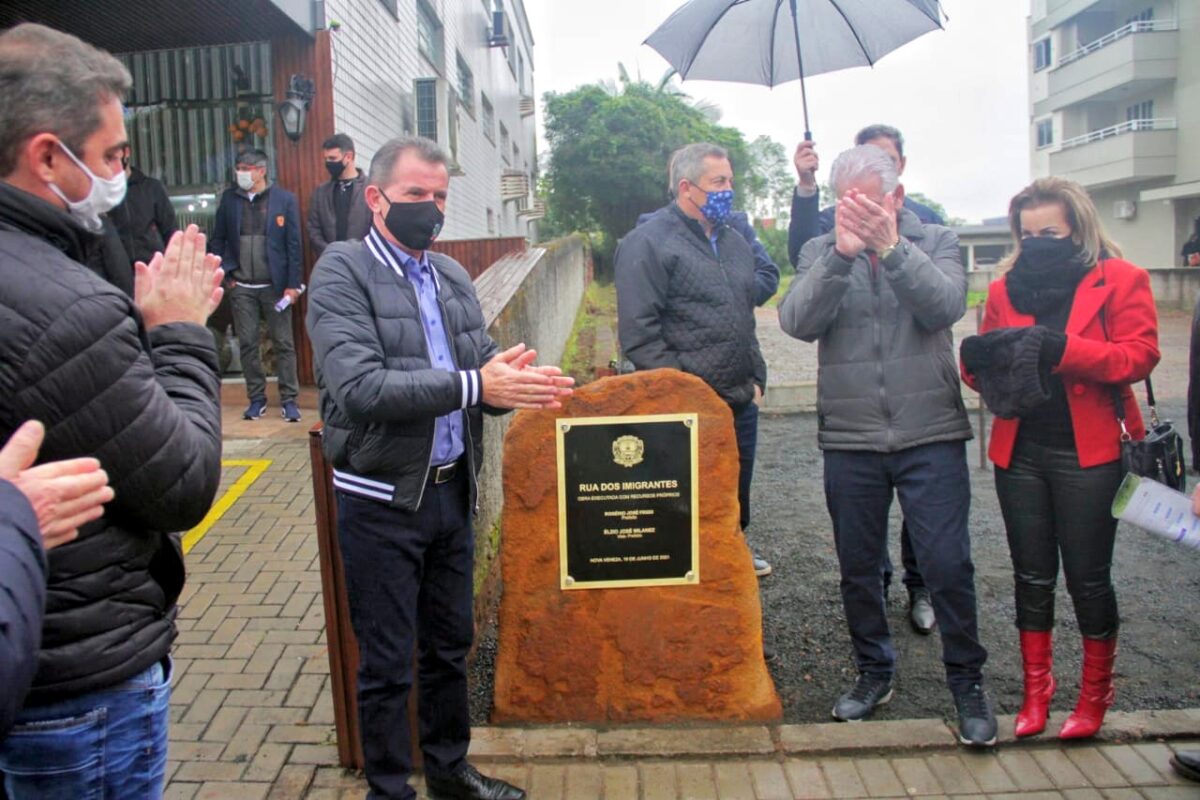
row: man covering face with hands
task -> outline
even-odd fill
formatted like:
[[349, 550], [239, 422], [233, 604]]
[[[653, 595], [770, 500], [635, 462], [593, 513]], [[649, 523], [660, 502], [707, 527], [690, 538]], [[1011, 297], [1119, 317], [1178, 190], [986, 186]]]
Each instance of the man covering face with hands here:
[[891, 698], [896, 659], [885, 614], [882, 571], [886, 548], [888, 514], [894, 493], [898, 496], [916, 555], [937, 613], [947, 679], [957, 709], [960, 741], [981, 747], [996, 742], [996, 722], [983, 686], [982, 669], [987, 655], [978, 638], [974, 581], [967, 526], [970, 492], [964, 442], [973, 435], [962, 401], [950, 327], [964, 314], [967, 283], [956, 236], [945, 227], [923, 224], [904, 205], [895, 162], [882, 149], [863, 144], [838, 156], [830, 178], [839, 197], [834, 232], [810, 240], [801, 251], [795, 280], [780, 306], [780, 325], [792, 336], [818, 344], [818, 444], [824, 452], [825, 490], [841, 572], [841, 592], [859, 672], [857, 684], [837, 700], [832, 713], [837, 720], [860, 720]]

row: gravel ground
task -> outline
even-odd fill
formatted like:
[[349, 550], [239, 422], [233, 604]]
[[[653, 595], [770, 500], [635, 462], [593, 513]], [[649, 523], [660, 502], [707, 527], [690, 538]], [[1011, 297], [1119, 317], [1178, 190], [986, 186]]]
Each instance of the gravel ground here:
[[[760, 581], [767, 639], [778, 653], [770, 668], [783, 702], [785, 721], [795, 723], [827, 722], [834, 699], [852, 683], [855, 669], [838, 588], [838, 569], [823, 495], [821, 457], [816, 447], [816, 421], [813, 415], [763, 415], [760, 422], [758, 459], [753, 490], [754, 521], [749, 538], [754, 548], [772, 563], [775, 574]], [[1117, 662], [1117, 710], [1200, 707], [1200, 555], [1124, 525], [1118, 533], [1114, 573], [1123, 624]], [[972, 474], [971, 536], [975, 563], [981, 639], [991, 654], [984, 675], [998, 713], [1015, 713], [1021, 701], [1020, 661], [1014, 620], [1011, 564], [990, 469], [978, 469], [978, 441], [967, 445]], [[888, 613], [899, 658], [895, 699], [877, 712], [876, 719], [926, 718], [953, 715], [953, 704], [944, 683], [938, 636], [917, 636], [906, 622], [906, 594], [897, 577]], [[1162, 413], [1185, 433], [1187, 315], [1174, 312], [1161, 318], [1164, 359], [1155, 376]], [[1059, 687], [1052, 709], [1060, 713], [1073, 707], [1078, 688], [1080, 644], [1069, 599], [1060, 581], [1056, 656]], [[494, 619], [485, 621], [471, 671], [472, 722], [485, 724], [490, 709], [496, 644]], [[890, 548], [899, 570], [899, 509], [894, 505]], [[1051, 726], [1063, 719], [1057, 712]]]

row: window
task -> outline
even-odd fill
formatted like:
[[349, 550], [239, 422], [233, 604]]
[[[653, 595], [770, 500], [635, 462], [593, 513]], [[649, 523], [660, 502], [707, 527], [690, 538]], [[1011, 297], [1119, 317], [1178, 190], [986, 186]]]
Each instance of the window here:
[[443, 73], [444, 65], [443, 45], [444, 33], [442, 25], [432, 8], [423, 0], [417, 0], [417, 24], [418, 46], [419, 52], [436, 68], [439, 73]]
[[437, 89], [437, 80], [432, 78], [417, 79], [414, 83], [417, 118], [417, 135], [438, 142]]
[[499, 123], [501, 156], [506, 163], [510, 163], [509, 160], [510, 142], [508, 130], [503, 123]]
[[1052, 119], [1046, 119], [1037, 122], [1036, 127], [1037, 148], [1040, 149], [1052, 145], [1054, 141], [1053, 134], [1053, 123]]
[[519, 91], [521, 95], [525, 95], [525, 68], [523, 56], [518, 50], [517, 58], [518, 64], [518, 75], [517, 73]]
[[516, 141], [514, 140], [512, 144], [512, 162], [514, 166], [520, 166], [520, 151]]
[[460, 53], [456, 53], [456, 58], [458, 78], [458, 94], [463, 106], [471, 116], [475, 117], [474, 86], [473, 73]]
[[495, 228], [495, 214], [492, 208], [487, 208], [486, 212], [487, 228], [487, 233], [494, 235], [496, 231]]
[[380, 0], [381, 4], [385, 7], [392, 17], [398, 19], [399, 17], [398, 0]]
[[1048, 68], [1051, 64], [1052, 59], [1051, 40], [1049, 36], [1034, 43], [1034, 70], [1039, 71]]
[[1134, 130], [1143, 129], [1149, 129], [1153, 126], [1151, 122], [1154, 118], [1154, 102], [1152, 99], [1133, 104], [1126, 109], [1126, 122], [1144, 122], [1144, 124], [1133, 125]]
[[487, 139], [495, 144], [495, 132], [494, 111], [491, 103], [485, 94], [481, 93], [480, 100], [483, 132]]
[[1152, 22], [1154, 18], [1154, 9], [1152, 7], [1146, 9], [1139, 13], [1129, 17], [1126, 21], [1126, 25], [1142, 22]]

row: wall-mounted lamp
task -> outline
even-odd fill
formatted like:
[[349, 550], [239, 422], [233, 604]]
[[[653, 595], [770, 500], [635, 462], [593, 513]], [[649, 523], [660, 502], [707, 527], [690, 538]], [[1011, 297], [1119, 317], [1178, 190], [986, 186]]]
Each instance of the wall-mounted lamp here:
[[301, 137], [305, 128], [307, 110], [315, 93], [313, 81], [297, 73], [290, 76], [287, 97], [280, 105], [278, 111], [284, 131], [288, 138], [293, 141], [298, 141]]

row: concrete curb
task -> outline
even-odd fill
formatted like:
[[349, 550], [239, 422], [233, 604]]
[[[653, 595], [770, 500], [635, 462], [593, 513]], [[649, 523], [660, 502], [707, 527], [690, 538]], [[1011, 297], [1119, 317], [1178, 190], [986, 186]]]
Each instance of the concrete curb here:
[[[715, 757], [813, 756], [842, 755], [893, 755], [925, 751], [959, 749], [954, 728], [945, 719], [918, 719], [910, 720], [757, 726], [655, 727], [592, 728], [571, 726], [513, 727], [473, 727], [470, 757], [490, 761], [519, 761], [597, 759], [676, 758], [709, 760]], [[1000, 716], [1000, 745], [1040, 749], [1148, 740], [1200, 737], [1200, 708], [1109, 713], [1099, 737], [1077, 743], [1062, 743], [1053, 735], [1064, 714], [1053, 714], [1045, 734], [1018, 742], [1012, 735], [1014, 716]]]

